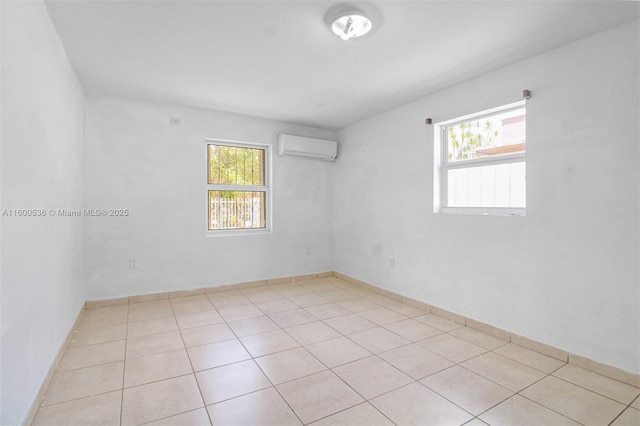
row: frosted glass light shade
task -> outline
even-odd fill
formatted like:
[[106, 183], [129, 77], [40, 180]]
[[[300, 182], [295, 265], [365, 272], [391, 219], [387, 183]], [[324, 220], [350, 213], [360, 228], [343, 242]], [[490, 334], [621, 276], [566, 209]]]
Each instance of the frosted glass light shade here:
[[372, 23], [364, 13], [360, 11], [348, 11], [340, 14], [334, 21], [331, 27], [333, 32], [343, 40], [347, 40], [365, 35], [372, 29]]

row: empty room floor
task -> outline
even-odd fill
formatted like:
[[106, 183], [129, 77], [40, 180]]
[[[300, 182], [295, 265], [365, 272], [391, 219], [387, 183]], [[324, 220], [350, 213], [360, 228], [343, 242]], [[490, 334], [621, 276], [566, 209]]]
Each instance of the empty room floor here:
[[590, 372], [332, 277], [301, 282], [168, 298], [84, 310], [33, 422], [38, 425], [140, 425], [296, 425], [303, 424], [378, 425], [407, 424], [430, 425], [561, 425], [589, 424], [640, 425], [640, 389]]

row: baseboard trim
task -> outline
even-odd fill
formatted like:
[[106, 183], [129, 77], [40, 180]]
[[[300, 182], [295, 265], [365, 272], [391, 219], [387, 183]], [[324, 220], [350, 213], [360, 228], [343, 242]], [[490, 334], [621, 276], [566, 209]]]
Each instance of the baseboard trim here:
[[94, 300], [85, 302], [85, 309], [122, 305], [126, 304], [162, 300], [197, 295], [202, 294], [266, 286], [289, 284], [293, 284], [319, 278], [328, 278], [336, 276], [333, 271], [285, 277], [246, 282], [194, 289], [136, 295], [111, 299]]
[[231, 284], [214, 287], [132, 296], [114, 299], [91, 301], [85, 302], [85, 309], [182, 297], [193, 295], [211, 293], [257, 287], [300, 283], [311, 279], [335, 277], [375, 293], [423, 310], [430, 313], [502, 339], [526, 348], [604, 376], [640, 388], [640, 375], [596, 361], [581, 355], [571, 353], [567, 350], [550, 345], [477, 320], [403, 295], [371, 284], [341, 273], [333, 271], [326, 272]]
[[587, 357], [572, 353], [566, 350], [531, 339], [483, 322], [435, 306], [424, 302], [408, 298], [398, 293], [383, 289], [341, 273], [335, 272], [334, 275], [338, 278], [396, 300], [400, 299], [404, 303], [423, 309], [433, 314], [491, 335], [570, 364], [635, 387], [640, 387], [640, 375], [606, 364], [591, 359]]
[[34, 420], [38, 410], [45, 396], [52, 379], [70, 342], [73, 337], [75, 330], [76, 330], [85, 307], [81, 307], [71, 328], [66, 337], [46, 375], [44, 380], [27, 416], [24, 423], [26, 425], [31, 425]]

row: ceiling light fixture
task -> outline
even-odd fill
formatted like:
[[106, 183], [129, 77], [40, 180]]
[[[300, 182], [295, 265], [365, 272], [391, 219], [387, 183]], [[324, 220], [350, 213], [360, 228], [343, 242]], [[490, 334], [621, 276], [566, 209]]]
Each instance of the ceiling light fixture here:
[[365, 35], [371, 30], [372, 24], [364, 12], [357, 10], [349, 10], [341, 13], [336, 17], [331, 26], [333, 32], [343, 40], [347, 40]]

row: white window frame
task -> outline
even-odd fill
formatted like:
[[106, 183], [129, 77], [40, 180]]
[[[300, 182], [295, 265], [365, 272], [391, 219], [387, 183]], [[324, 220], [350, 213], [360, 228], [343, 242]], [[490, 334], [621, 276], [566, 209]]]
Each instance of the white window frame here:
[[[271, 145], [260, 143], [208, 138], [205, 141], [205, 153], [206, 171], [205, 180], [206, 184], [205, 199], [205, 228], [207, 237], [268, 234], [272, 233], [272, 176], [272, 162]], [[208, 226], [209, 216], [209, 191], [213, 190], [236, 191], [246, 191], [265, 192], [265, 200], [266, 204], [265, 211], [265, 228], [259, 228], [226, 229], [210, 230]], [[209, 162], [208, 153], [209, 145], [219, 145], [253, 149], [263, 149], [265, 152], [264, 167], [265, 181], [264, 185], [234, 185], [208, 184], [208, 178]]]
[[434, 134], [435, 150], [434, 160], [435, 164], [434, 187], [434, 213], [482, 215], [526, 216], [526, 207], [521, 208], [501, 207], [451, 207], [447, 206], [448, 189], [447, 184], [447, 171], [457, 169], [524, 162], [526, 165], [526, 152], [502, 155], [494, 158], [462, 160], [449, 163], [448, 154], [448, 135], [447, 128], [471, 120], [478, 120], [498, 114], [526, 107], [525, 100], [467, 115], [435, 124]]

